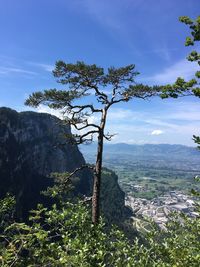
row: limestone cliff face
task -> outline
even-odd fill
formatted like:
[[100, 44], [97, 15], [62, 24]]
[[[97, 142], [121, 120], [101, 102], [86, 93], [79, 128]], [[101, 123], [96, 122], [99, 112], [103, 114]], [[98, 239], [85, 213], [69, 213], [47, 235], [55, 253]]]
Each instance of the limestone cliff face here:
[[[40, 191], [45, 189], [52, 184], [52, 180], [48, 178], [49, 174], [53, 172], [60, 172], [71, 171], [85, 163], [84, 158], [76, 146], [67, 144], [63, 134], [71, 134], [70, 127], [66, 125], [64, 126], [58, 118], [50, 115], [32, 112], [23, 112], [19, 113], [8, 108], [0, 108], [0, 198], [4, 196], [6, 192], [10, 192], [16, 195], [19, 211], [18, 209], [19, 216], [24, 216], [22, 215], [37, 203], [44, 200], [40, 193]], [[76, 189], [76, 193], [89, 194], [92, 180], [91, 174], [87, 169], [79, 174], [80, 181]]]
[[[58, 118], [51, 115], [33, 112], [23, 112], [19, 113], [9, 108], [0, 108], [0, 198], [4, 197], [7, 192], [15, 194], [17, 202], [17, 215], [20, 219], [26, 217], [27, 213], [30, 209], [34, 208], [37, 203], [47, 201], [39, 192], [44, 190], [49, 186], [53, 185], [52, 179], [47, 178], [51, 172], [60, 172], [71, 171], [86, 163], [77, 146], [68, 144], [63, 134], [71, 134], [70, 126], [63, 124]], [[105, 216], [111, 221], [116, 221], [121, 219], [124, 215], [126, 210], [124, 204], [124, 193], [120, 188], [117, 180], [118, 178], [114, 172], [104, 169], [102, 177], [101, 209]], [[85, 169], [79, 173], [79, 181], [75, 189], [75, 194], [80, 194], [91, 195], [92, 176], [89, 170]]]

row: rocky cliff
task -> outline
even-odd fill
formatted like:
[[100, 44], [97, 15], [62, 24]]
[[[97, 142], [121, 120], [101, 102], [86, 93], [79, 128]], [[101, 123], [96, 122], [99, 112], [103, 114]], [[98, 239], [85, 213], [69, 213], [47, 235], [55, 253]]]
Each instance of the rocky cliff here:
[[[86, 163], [77, 146], [71, 145], [67, 143], [64, 134], [71, 134], [70, 127], [62, 123], [58, 118], [51, 115], [33, 112], [23, 112], [19, 113], [8, 108], [0, 108], [0, 199], [9, 191], [16, 196], [17, 204], [17, 213], [18, 217], [24, 217], [30, 209], [34, 207], [39, 202], [46, 201], [40, 192], [53, 184], [53, 180], [48, 178], [50, 173], [57, 172], [73, 171], [76, 168]], [[105, 170], [103, 176], [101, 202], [102, 210], [107, 217], [115, 220], [123, 216], [125, 210], [124, 205], [124, 194], [120, 188], [117, 181], [117, 176], [112, 172]], [[91, 195], [92, 174], [86, 169], [79, 174], [79, 181], [75, 189], [75, 193]]]
[[118, 183], [118, 176], [112, 171], [106, 168], [103, 169], [102, 177], [102, 181], [101, 200], [101, 209], [108, 221], [115, 222], [121, 221], [124, 217], [131, 215], [129, 210], [125, 207], [125, 194], [121, 189]]
[[[76, 146], [67, 144], [63, 134], [70, 134], [70, 127], [67, 125], [62, 125], [61, 121], [56, 117], [46, 114], [31, 112], [23, 112], [19, 113], [8, 108], [0, 108], [0, 198], [4, 196], [9, 191], [17, 197], [18, 216], [22, 216], [37, 203], [44, 200], [40, 193], [40, 191], [45, 189], [52, 184], [52, 180], [48, 178], [49, 174], [53, 172], [60, 172], [71, 171], [85, 163], [84, 158]], [[89, 194], [92, 180], [91, 172], [85, 170], [79, 174], [79, 182], [76, 191], [82, 194]]]

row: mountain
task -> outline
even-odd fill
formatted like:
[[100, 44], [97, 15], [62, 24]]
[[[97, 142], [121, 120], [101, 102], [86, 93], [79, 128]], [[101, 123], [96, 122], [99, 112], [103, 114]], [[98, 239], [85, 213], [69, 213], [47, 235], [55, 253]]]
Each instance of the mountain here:
[[[77, 147], [66, 143], [64, 139], [64, 133], [70, 134], [70, 127], [67, 125], [62, 125], [59, 119], [48, 114], [41, 114], [33, 112], [23, 112], [19, 113], [8, 108], [0, 108], [0, 195], [0, 199], [8, 192], [14, 194], [17, 200], [18, 214], [20, 217], [37, 203], [43, 200], [40, 192], [53, 184], [52, 180], [48, 178], [50, 173], [55, 172], [60, 172], [71, 171], [85, 163], [84, 159]], [[89, 171], [85, 170], [79, 176], [80, 179], [77, 190], [83, 194], [89, 194], [92, 177]]]
[[[124, 167], [130, 165], [133, 167], [132, 171], [134, 171], [134, 166], [139, 166], [150, 169], [152, 168], [157, 169], [173, 169], [187, 171], [199, 171], [200, 161], [200, 151], [195, 147], [190, 147], [182, 145], [159, 144], [157, 145], [152, 144], [138, 145], [133, 145], [120, 143], [116, 144], [107, 144], [107, 142], [104, 146], [103, 162], [104, 166], [112, 169], [116, 170], [116, 167], [120, 165]], [[83, 154], [87, 162], [93, 163], [95, 158], [96, 150], [96, 144], [84, 146], [82, 145], [80, 149]]]
[[[116, 144], [107, 144], [107, 142], [104, 146], [103, 161], [103, 165], [108, 168], [116, 171], [119, 176], [121, 182], [123, 179], [125, 173], [132, 175], [140, 170], [139, 176], [145, 176], [144, 173], [156, 172], [163, 175], [165, 171], [168, 173], [168, 177], [176, 176], [177, 173], [179, 177], [191, 177], [199, 174], [200, 170], [200, 151], [195, 147], [189, 147], [181, 145], [158, 144], [158, 145], [151, 144], [139, 145], [133, 145], [120, 143]], [[80, 149], [84, 156], [87, 162], [94, 163], [94, 160], [96, 152], [96, 143], [90, 145], [84, 146], [82, 145]], [[141, 170], [143, 173], [142, 175]]]
[[[53, 181], [49, 177], [50, 173], [55, 172], [69, 172], [86, 163], [77, 146], [67, 143], [64, 134], [71, 134], [70, 125], [63, 125], [62, 121], [56, 117], [49, 114], [30, 112], [17, 112], [11, 109], [4, 107], [0, 109], [0, 198], [4, 197], [8, 192], [15, 194], [17, 202], [17, 214], [18, 218], [24, 218], [29, 210], [35, 207], [38, 202], [45, 202], [45, 198], [39, 192], [44, 190], [49, 186], [53, 185]], [[103, 210], [108, 214], [106, 207], [103, 203], [104, 199], [113, 204], [119, 210], [124, 208], [124, 195], [117, 182], [117, 177], [112, 173], [110, 180], [105, 178], [107, 182], [103, 183], [105, 187], [115, 191], [110, 194], [110, 192], [104, 193], [102, 197], [102, 202]], [[91, 195], [92, 175], [90, 171], [86, 169], [78, 173], [79, 181], [75, 189], [75, 194]], [[111, 195], [115, 195], [115, 199], [111, 199]]]
[[[105, 158], [108, 154], [111, 155], [131, 155], [132, 157], [145, 158], [143, 157], [160, 158], [158, 157], [165, 158], [171, 158], [184, 159], [192, 157], [196, 159], [200, 159], [200, 152], [194, 147], [190, 147], [182, 145], [158, 144], [149, 144], [139, 145], [122, 143], [112, 144], [106, 144], [108, 143], [104, 144], [104, 154]], [[80, 149], [82, 152], [86, 157], [90, 156], [95, 155], [96, 151], [96, 147], [95, 142], [94, 144], [85, 146], [83, 144]]]

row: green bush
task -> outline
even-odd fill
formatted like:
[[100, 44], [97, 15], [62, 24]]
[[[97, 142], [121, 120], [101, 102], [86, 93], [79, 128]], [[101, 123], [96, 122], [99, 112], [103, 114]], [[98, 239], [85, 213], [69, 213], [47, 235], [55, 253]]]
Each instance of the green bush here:
[[192, 219], [181, 216], [173, 217], [168, 224], [168, 231], [162, 231], [157, 229], [146, 236], [145, 245], [140, 243], [137, 238], [131, 243], [122, 232], [118, 230], [115, 226], [109, 227], [104, 223], [102, 219], [98, 225], [92, 225], [90, 210], [84, 202], [80, 202], [74, 203], [66, 202], [59, 206], [53, 205], [50, 210], [41, 205], [34, 211], [31, 211], [30, 224], [20, 223], [12, 223], [4, 228], [4, 232], [1, 236], [0, 251], [0, 263], [2, 267], [14, 266], [19, 267], [28, 267], [51, 266], [55, 267], [70, 266], [91, 267], [102, 266], [130, 267], [139, 266], [153, 267], [157, 266], [162, 267], [180, 266], [184, 267], [191, 266], [200, 266], [200, 218], [194, 218]]

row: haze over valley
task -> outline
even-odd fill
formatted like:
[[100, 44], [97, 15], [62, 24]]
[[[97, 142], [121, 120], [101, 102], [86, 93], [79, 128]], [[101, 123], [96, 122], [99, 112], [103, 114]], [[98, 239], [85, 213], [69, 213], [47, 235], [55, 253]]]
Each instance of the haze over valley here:
[[[119, 177], [119, 182], [121, 186], [126, 193], [130, 193], [134, 196], [142, 196], [150, 199], [165, 192], [172, 190], [182, 190], [186, 193], [189, 193], [192, 188], [197, 186], [194, 177], [200, 174], [200, 154], [197, 148], [180, 145], [170, 145], [166, 144], [154, 145], [150, 144], [142, 145], [133, 145], [121, 143], [122, 144], [105, 144], [104, 151], [104, 158], [103, 162], [104, 166], [109, 168], [117, 173]], [[83, 145], [80, 149], [88, 163], [94, 163], [94, 160], [96, 152], [96, 146], [92, 144], [90, 145]], [[136, 185], [141, 186], [141, 190], [134, 189]]]

